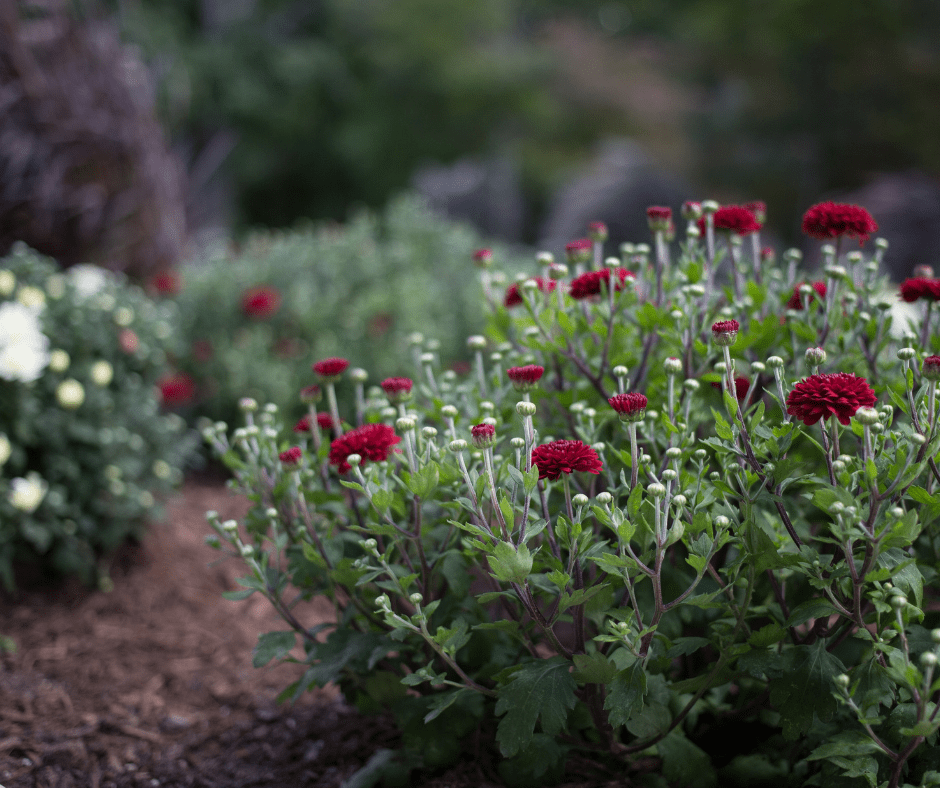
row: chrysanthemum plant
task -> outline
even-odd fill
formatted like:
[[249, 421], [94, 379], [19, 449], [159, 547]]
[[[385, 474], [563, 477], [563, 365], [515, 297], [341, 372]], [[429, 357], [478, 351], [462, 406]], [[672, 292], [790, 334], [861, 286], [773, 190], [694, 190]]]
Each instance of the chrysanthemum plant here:
[[[565, 772], [627, 775], [644, 785], [917, 786], [940, 782], [937, 656], [940, 649], [937, 579], [940, 506], [937, 334], [929, 325], [896, 325], [898, 289], [877, 276], [887, 243], [862, 244], [877, 227], [862, 207], [823, 204], [808, 211], [804, 231], [822, 241], [824, 283], [808, 284], [795, 249], [778, 256], [759, 242], [764, 206], [683, 205], [684, 239], [677, 243], [670, 209], [650, 209], [651, 244], [624, 245], [619, 256], [603, 258], [603, 232], [569, 246], [565, 265], [539, 254], [540, 270], [516, 279], [483, 335], [468, 339], [477, 361], [463, 378], [443, 371], [434, 353], [417, 354], [415, 367], [365, 393], [357, 382], [357, 411], [319, 419], [337, 387], [354, 385], [340, 358], [317, 363], [305, 428], [281, 422], [275, 410], [244, 401], [246, 423], [230, 435], [219, 425], [206, 434], [254, 505], [242, 524], [209, 516], [215, 543], [242, 557], [250, 571], [233, 600], [262, 592], [289, 626], [260, 637], [253, 662], [296, 661], [300, 677], [282, 695], [294, 699], [311, 686], [334, 682], [363, 710], [391, 709], [404, 733], [398, 768], [431, 767], [492, 746], [503, 781], [519, 785], [548, 784]], [[332, 600], [335, 618], [311, 625], [306, 601], [319, 594]], [[908, 285], [900, 292], [926, 299], [925, 322], [940, 289]]]
[[62, 274], [54, 262], [18, 245], [0, 261], [0, 581], [8, 590], [14, 588], [16, 566], [29, 567], [32, 575], [76, 574], [86, 582], [109, 587], [108, 567], [111, 552], [128, 537], [141, 535], [146, 524], [154, 518], [160, 500], [181, 478], [187, 455], [197, 447], [198, 438], [177, 415], [162, 413], [158, 384], [167, 370], [167, 356], [174, 344], [175, 309], [169, 304], [156, 304], [122, 277], [91, 266], [77, 266]]

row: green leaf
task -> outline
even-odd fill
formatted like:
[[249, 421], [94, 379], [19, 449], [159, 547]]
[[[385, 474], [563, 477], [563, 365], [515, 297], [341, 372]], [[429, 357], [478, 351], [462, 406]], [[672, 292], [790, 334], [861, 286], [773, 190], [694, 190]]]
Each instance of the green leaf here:
[[898, 548], [892, 548], [882, 553], [877, 560], [877, 566], [888, 568], [891, 572], [891, 578], [894, 585], [899, 588], [909, 597], [914, 596], [916, 607], [923, 608], [923, 588], [924, 578], [917, 566], [914, 559], [910, 558], [904, 551]]
[[627, 510], [631, 520], [635, 519], [639, 511], [642, 500], [642, 493], [641, 484], [638, 483], [631, 491], [627, 503]]
[[523, 582], [531, 572], [533, 561], [532, 554], [524, 543], [516, 547], [512, 543], [500, 541], [496, 544], [493, 555], [488, 556], [489, 565], [497, 579], [503, 582]]
[[639, 663], [634, 663], [616, 674], [610, 684], [609, 693], [605, 701], [604, 708], [610, 712], [609, 721], [615, 727], [625, 724], [630, 718], [642, 711], [644, 702], [644, 697], [647, 693], [647, 681], [645, 672]]
[[475, 692], [465, 686], [452, 692], [441, 693], [431, 696], [429, 703], [430, 711], [424, 716], [423, 721], [426, 724], [432, 721], [448, 708], [464, 696]]
[[832, 694], [834, 677], [846, 671], [840, 660], [826, 651], [824, 639], [811, 646], [796, 646], [783, 652], [781, 662], [782, 674], [770, 681], [770, 700], [780, 713], [784, 738], [793, 741], [809, 731], [813, 723], [814, 715], [824, 722], [829, 721], [835, 713], [838, 704]]
[[356, 491], [363, 492], [362, 486], [358, 483], [340, 479], [341, 485], [345, 487]]
[[527, 663], [513, 673], [509, 682], [498, 689], [498, 699], [495, 711], [497, 716], [505, 715], [499, 723], [496, 736], [502, 755], [507, 758], [515, 755], [533, 739], [536, 722], [541, 719], [542, 731], [551, 736], [560, 733], [565, 727], [569, 710], [575, 707], [577, 683], [569, 671], [570, 662], [562, 657], [557, 656], [549, 659]]
[[380, 514], [385, 513], [390, 506], [394, 498], [394, 494], [390, 491], [383, 488], [379, 488], [374, 493], [371, 501], [373, 505]]
[[571, 607], [582, 604], [595, 595], [609, 586], [608, 582], [586, 589], [578, 589], [570, 594], [564, 592], [559, 603], [558, 612], [561, 613]]
[[533, 465], [531, 469], [525, 474], [525, 480], [524, 489], [527, 494], [531, 493], [536, 488], [538, 481], [539, 471], [537, 465]]
[[595, 652], [591, 654], [577, 654], [572, 657], [576, 669], [572, 674], [576, 681], [583, 683], [589, 683], [608, 684], [618, 672], [615, 663], [600, 652]]
[[682, 730], [674, 730], [657, 745], [658, 752], [663, 761], [663, 775], [670, 784], [683, 786], [683, 788], [713, 788], [718, 785], [718, 777], [707, 753], [686, 738]]
[[733, 434], [729, 424], [721, 415], [718, 411], [713, 408], [711, 408], [715, 424], [715, 431], [719, 438], [728, 441], [733, 440]]
[[420, 468], [408, 478], [406, 483], [409, 490], [415, 495], [421, 498], [427, 498], [434, 489], [438, 486], [440, 477], [438, 465], [432, 461]]
[[569, 336], [573, 336], [575, 332], [575, 327], [567, 313], [563, 311], [556, 311], [556, 317], [557, 321], [563, 332]]
[[654, 703], [647, 706], [638, 714], [631, 717], [626, 726], [631, 733], [641, 739], [658, 736], [666, 732], [671, 722], [672, 716], [667, 707], [659, 703]]
[[501, 495], [499, 505], [501, 513], [508, 528], [512, 532], [515, 519], [515, 514], [513, 505], [509, 498]]
[[761, 627], [759, 630], [753, 632], [748, 639], [748, 643], [755, 648], [765, 648], [775, 644], [784, 639], [787, 634], [787, 629], [774, 622]]
[[221, 593], [224, 599], [238, 601], [247, 598], [258, 591], [252, 587], [251, 589], [245, 589], [237, 591], [229, 591]]
[[258, 641], [252, 653], [252, 661], [255, 668], [263, 667], [274, 659], [282, 659], [293, 649], [296, 643], [296, 633], [292, 630], [266, 633], [259, 635]]

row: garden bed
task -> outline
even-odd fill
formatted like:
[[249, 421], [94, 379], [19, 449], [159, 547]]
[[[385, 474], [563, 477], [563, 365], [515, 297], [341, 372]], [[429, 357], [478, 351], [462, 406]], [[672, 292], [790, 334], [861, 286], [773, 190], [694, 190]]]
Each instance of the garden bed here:
[[[218, 560], [220, 554], [205, 545], [205, 510], [216, 509], [223, 518], [242, 515], [245, 503], [228, 492], [217, 479], [192, 478], [168, 505], [166, 521], [152, 526], [142, 544], [123, 549], [110, 567], [115, 589], [108, 594], [70, 582], [54, 588], [33, 588], [0, 598], [2, 633], [15, 641], [18, 650], [0, 661], [0, 784], [6, 788], [96, 788], [154, 786], [163, 788], [338, 787], [382, 747], [396, 747], [397, 734], [388, 720], [360, 716], [329, 689], [308, 693], [295, 705], [276, 706], [273, 698], [294, 678], [297, 668], [289, 664], [254, 670], [250, 654], [259, 632], [282, 628], [282, 623], [260, 595], [238, 603], [222, 599], [221, 592], [235, 589], [240, 564]], [[474, 763], [421, 779], [424, 786], [483, 786], [497, 783], [488, 766]], [[330, 606], [317, 599], [305, 619], [331, 615]]]

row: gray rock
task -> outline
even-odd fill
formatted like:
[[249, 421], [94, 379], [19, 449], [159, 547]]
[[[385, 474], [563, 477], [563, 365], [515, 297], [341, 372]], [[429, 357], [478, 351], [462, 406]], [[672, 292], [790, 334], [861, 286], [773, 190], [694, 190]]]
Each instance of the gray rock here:
[[484, 236], [512, 242], [521, 242], [524, 231], [525, 204], [517, 167], [509, 156], [502, 156], [484, 161], [464, 159], [452, 165], [428, 165], [418, 170], [413, 177], [412, 186], [427, 199], [432, 209], [451, 219], [471, 223]]
[[603, 221], [608, 225], [609, 239], [605, 246], [606, 254], [615, 255], [621, 242], [650, 242], [645, 209], [651, 205], [671, 206], [680, 233], [685, 229], [678, 211], [683, 201], [694, 198], [692, 189], [676, 177], [659, 169], [638, 143], [630, 139], [616, 138], [602, 141], [595, 159], [585, 169], [575, 175], [555, 196], [540, 230], [538, 248], [552, 252], [559, 259], [563, 259], [565, 243], [586, 236], [589, 221]]

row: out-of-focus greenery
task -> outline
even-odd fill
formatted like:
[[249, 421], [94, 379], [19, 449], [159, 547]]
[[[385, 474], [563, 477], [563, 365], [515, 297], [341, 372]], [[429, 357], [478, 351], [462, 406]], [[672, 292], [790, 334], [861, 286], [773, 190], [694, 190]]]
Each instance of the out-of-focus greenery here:
[[[125, 38], [138, 44], [161, 79], [160, 111], [172, 135], [190, 140], [198, 150], [221, 128], [234, 133], [236, 142], [227, 166], [234, 181], [240, 225], [286, 226], [299, 217], [344, 218], [353, 203], [378, 207], [407, 184], [417, 165], [510, 150], [529, 163], [529, 175], [538, 180], [545, 159], [579, 135], [587, 135], [591, 118], [583, 113], [568, 116], [550, 89], [553, 62], [525, 31], [515, 0], [396, 0], [392, 2], [329, 0], [313, 3], [284, 0], [244, 3], [245, 15], [211, 22], [203, 9], [225, 4], [194, 0], [141, 0], [120, 13]], [[110, 0], [85, 0], [86, 5], [108, 7]]]
[[[441, 219], [414, 196], [400, 196], [380, 214], [363, 211], [345, 225], [324, 225], [289, 231], [257, 232], [249, 236], [239, 254], [214, 254], [183, 269], [178, 301], [181, 333], [192, 350], [176, 359], [178, 369], [196, 381], [196, 398], [179, 412], [192, 420], [202, 415], [215, 420], [237, 420], [239, 398], [249, 395], [262, 404], [272, 402], [288, 415], [306, 412], [298, 397], [300, 389], [317, 381], [310, 364], [325, 357], [344, 356], [353, 366], [370, 369], [369, 386], [391, 376], [422, 377], [414, 356], [432, 350], [446, 365], [470, 355], [459, 338], [482, 330], [485, 307], [480, 303], [478, 275], [470, 257], [484, 242], [468, 227]], [[243, 302], [245, 292], [261, 286], [280, 300], [270, 314], [247, 314]], [[507, 270], [534, 273], [530, 254], [521, 256], [496, 248], [494, 254]], [[352, 412], [352, 385], [346, 380], [338, 393], [346, 399], [344, 413]], [[416, 344], [408, 341], [415, 331], [425, 338]]]

